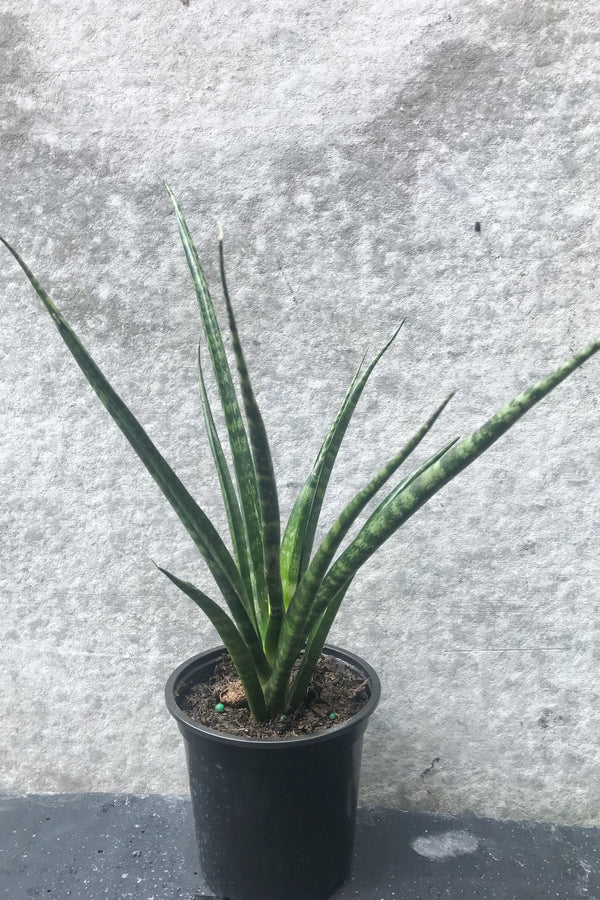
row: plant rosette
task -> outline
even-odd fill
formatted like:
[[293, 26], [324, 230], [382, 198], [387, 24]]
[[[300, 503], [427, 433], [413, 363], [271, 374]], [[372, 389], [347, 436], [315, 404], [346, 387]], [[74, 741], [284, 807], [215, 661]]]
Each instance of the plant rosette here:
[[[354, 523], [425, 438], [453, 395], [447, 396], [422, 425], [350, 501], [315, 548], [315, 538], [323, 501], [337, 455], [354, 410], [372, 372], [397, 335], [400, 327], [370, 363], [359, 367], [291, 512], [286, 527], [282, 530], [275, 476], [265, 427], [251, 384], [226, 282], [222, 235], [219, 240], [219, 262], [225, 308], [239, 383], [238, 397], [209, 288], [181, 208], [167, 185], [198, 304], [205, 340], [198, 353], [200, 402], [229, 526], [227, 543], [149, 438], [16, 250], [0, 238], [20, 265], [94, 391], [113, 418], [177, 514], [210, 571], [224, 602], [224, 607], [198, 587], [158, 565], [159, 570], [203, 611], [218, 633], [238, 674], [251, 715], [258, 722], [281, 719], [302, 704], [340, 606], [359, 569], [394, 533], [438, 491], [489, 448], [530, 409], [600, 349], [599, 338], [508, 403], [465, 439], [455, 437], [402, 477], [382, 499], [343, 550], [339, 550]], [[189, 761], [210, 770], [208, 783], [189, 770], [194, 806], [214, 784], [215, 770], [205, 762], [220, 741], [229, 759], [239, 752], [252, 759], [265, 778], [276, 758], [294, 760], [283, 767], [292, 783], [299, 768], [305, 772], [304, 799], [316, 791], [317, 777], [295, 751], [334, 745], [334, 735], [361, 735], [379, 692], [373, 680], [360, 727], [351, 719], [320, 734], [259, 743], [221, 734], [190, 721], [171, 696], [167, 701], [184, 735]], [[251, 844], [249, 836], [256, 824], [256, 809], [276, 821], [275, 807], [266, 803], [258, 781], [251, 790], [221, 792], [224, 821], [239, 822], [238, 807], [245, 807], [248, 827], [238, 827], [237, 857], [247, 860], [261, 893], [242, 879], [227, 893], [205, 851], [212, 826], [197, 812], [197, 833], [203, 863], [217, 889], [230, 900], [292, 900], [299, 871], [289, 863], [285, 892], [278, 881], [274, 893], [269, 887], [269, 871], [282, 868], [274, 859], [275, 851], [284, 853], [280, 843]], [[216, 426], [205, 385], [203, 357], [208, 352], [223, 414], [229, 447], [228, 459]], [[350, 786], [337, 797], [347, 822], [354, 822], [355, 790]], [[298, 900], [318, 900], [332, 891], [332, 881], [323, 875], [321, 886], [298, 896]], [[296, 830], [287, 844], [310, 840], [312, 826]], [[284, 819], [302, 821], [289, 800], [280, 810]], [[217, 852], [214, 842], [212, 856], [221, 860], [219, 871], [237, 866]], [[290, 822], [280, 821], [269, 834], [287, 834]], [[273, 748], [282, 744], [286, 747], [278, 757]], [[202, 741], [207, 750], [190, 750]]]

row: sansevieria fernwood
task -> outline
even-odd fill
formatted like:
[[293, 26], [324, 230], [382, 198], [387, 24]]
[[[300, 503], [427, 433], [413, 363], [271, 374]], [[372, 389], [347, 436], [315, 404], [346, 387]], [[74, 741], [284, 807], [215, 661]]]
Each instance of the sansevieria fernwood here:
[[[395, 338], [395, 334], [366, 368], [359, 367], [282, 532], [274, 471], [265, 426], [254, 395], [231, 304], [225, 276], [222, 237], [219, 241], [220, 275], [239, 384], [240, 405], [207, 282], [181, 209], [171, 189], [167, 186], [199, 306], [205, 341], [200, 347], [198, 360], [200, 400], [229, 525], [229, 547], [154, 445], [148, 435], [113, 388], [17, 251], [1, 238], [26, 275], [88, 381], [178, 515], [214, 577], [228, 611], [199, 588], [161, 567], [160, 571], [195, 602], [208, 617], [224, 642], [244, 687], [251, 713], [261, 721], [281, 714], [303, 698], [327, 636], [342, 601], [360, 567], [402, 525], [441, 488], [477, 458], [535, 404], [600, 349], [598, 338], [552, 373], [518, 395], [467, 438], [452, 440], [394, 485], [341, 553], [337, 551], [360, 514], [426, 436], [451, 397], [447, 397], [408, 441], [346, 506], [315, 550], [314, 545], [318, 520], [335, 459], [355, 408], [374, 367]], [[210, 359], [224, 415], [230, 453], [228, 462], [211, 410], [205, 385], [204, 358]]]

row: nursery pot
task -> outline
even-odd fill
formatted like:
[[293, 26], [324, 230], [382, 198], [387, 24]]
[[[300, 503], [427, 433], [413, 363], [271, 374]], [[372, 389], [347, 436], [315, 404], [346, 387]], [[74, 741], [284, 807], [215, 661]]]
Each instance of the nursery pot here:
[[210, 677], [225, 648], [219, 647], [189, 659], [172, 673], [166, 687], [166, 704], [183, 734], [187, 758], [192, 802], [201, 864], [208, 886], [220, 900], [325, 900], [350, 873], [363, 734], [380, 697], [380, 682], [374, 670], [358, 656], [332, 646], [325, 646], [324, 653], [336, 657], [358, 671], [366, 682], [368, 701], [358, 713], [340, 725], [310, 736], [270, 739], [251, 739], [220, 732], [196, 723], [180, 709], [175, 699], [182, 684], [200, 682]]

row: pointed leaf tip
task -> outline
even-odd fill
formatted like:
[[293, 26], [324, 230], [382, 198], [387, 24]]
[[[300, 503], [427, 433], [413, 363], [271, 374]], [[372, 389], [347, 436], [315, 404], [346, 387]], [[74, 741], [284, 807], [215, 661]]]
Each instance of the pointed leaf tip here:
[[393, 343], [406, 321], [406, 316], [404, 319], [403, 318], [393, 334], [385, 348], [386, 349]]

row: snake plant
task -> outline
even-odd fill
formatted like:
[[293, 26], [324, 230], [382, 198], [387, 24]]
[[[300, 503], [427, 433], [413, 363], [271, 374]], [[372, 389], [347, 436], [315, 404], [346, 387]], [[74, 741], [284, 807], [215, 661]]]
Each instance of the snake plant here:
[[201, 405], [229, 524], [231, 550], [113, 388], [17, 251], [0, 238], [19, 263], [88, 381], [174, 509], [204, 559], [220, 591], [228, 612], [199, 588], [159, 566], [160, 571], [199, 606], [217, 630], [238, 672], [252, 714], [258, 721], [280, 715], [303, 699], [335, 616], [358, 570], [378, 548], [443, 486], [477, 458], [535, 404], [600, 349], [599, 338], [549, 375], [516, 397], [467, 438], [452, 440], [398, 482], [370, 515], [340, 555], [339, 548], [358, 516], [422, 441], [450, 399], [451, 394], [343, 510], [315, 550], [315, 535], [325, 493], [337, 454], [355, 408], [372, 371], [396, 334], [365, 368], [359, 367], [291, 512], [283, 535], [274, 472], [265, 426], [254, 395], [231, 304], [224, 270], [222, 234], [219, 240], [220, 273], [245, 422], [242, 413], [209, 289], [183, 213], [171, 189], [167, 186], [199, 306], [205, 341], [224, 415], [230, 451], [229, 464], [215, 424], [205, 384], [201, 345], [198, 362]]

